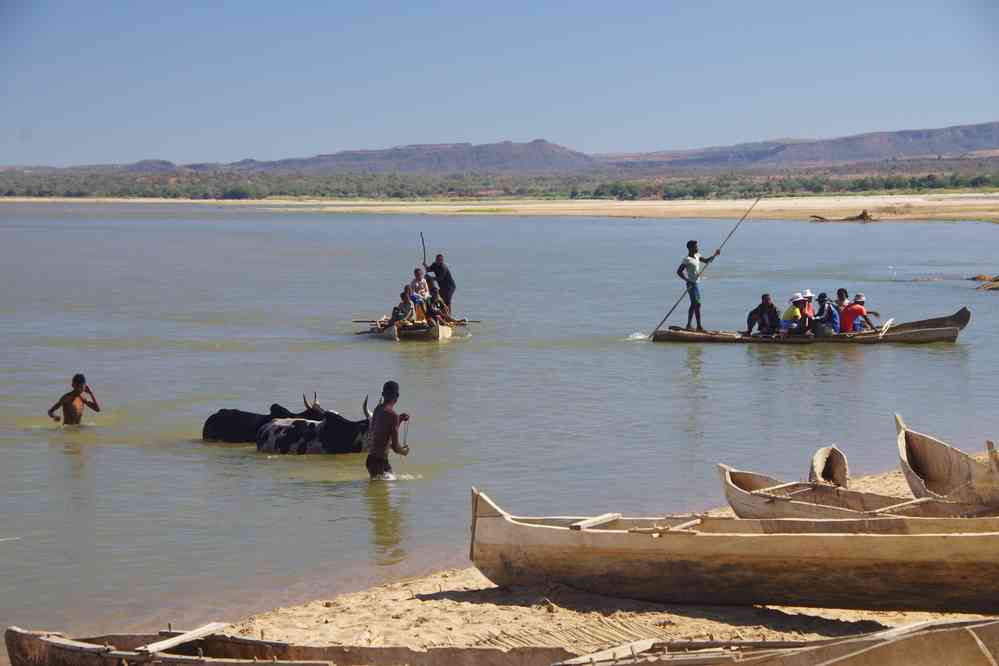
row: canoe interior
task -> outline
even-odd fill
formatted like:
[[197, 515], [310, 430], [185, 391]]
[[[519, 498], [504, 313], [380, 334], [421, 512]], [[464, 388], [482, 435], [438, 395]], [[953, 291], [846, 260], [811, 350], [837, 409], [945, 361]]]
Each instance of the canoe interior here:
[[[857, 491], [847, 491], [832, 485], [807, 482], [796, 482], [790, 485], [782, 484], [766, 494], [792, 498], [797, 502], [840, 507], [859, 512], [874, 511], [905, 502], [906, 498], [882, 495]], [[736, 487], [750, 493], [776, 487], [780, 482], [760, 474], [731, 469], [729, 477]]]
[[844, 453], [835, 446], [828, 446], [818, 449], [812, 458], [809, 476], [809, 481], [832, 484], [836, 486], [847, 487], [849, 479], [848, 461]]
[[[546, 666], [573, 656], [574, 652], [558, 647], [529, 647], [506, 649], [487, 647], [444, 647], [423, 649], [383, 646], [307, 646], [216, 634], [207, 636], [156, 654], [153, 662], [162, 666], [242, 666], [263, 662], [285, 666], [404, 666], [510, 666]], [[11, 626], [5, 636], [12, 666], [121, 666], [125, 663], [149, 663], [150, 656], [133, 650], [149, 643], [177, 635], [181, 632], [162, 632], [158, 634], [118, 634], [77, 639], [67, 639], [60, 634], [28, 631]]]

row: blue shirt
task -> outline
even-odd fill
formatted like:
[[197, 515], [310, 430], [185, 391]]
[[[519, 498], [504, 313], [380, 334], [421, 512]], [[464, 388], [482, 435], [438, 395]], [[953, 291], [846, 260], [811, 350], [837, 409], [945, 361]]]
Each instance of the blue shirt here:
[[840, 333], [840, 317], [837, 308], [828, 302], [823, 306], [824, 310], [821, 310], [817, 318], [820, 321], [837, 333]]

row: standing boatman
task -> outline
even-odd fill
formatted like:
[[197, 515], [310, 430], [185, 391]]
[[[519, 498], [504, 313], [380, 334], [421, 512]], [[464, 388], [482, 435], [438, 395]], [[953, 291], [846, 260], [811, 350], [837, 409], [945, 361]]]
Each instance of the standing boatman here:
[[686, 329], [691, 330], [691, 322], [696, 316], [697, 330], [703, 332], [701, 317], [701, 295], [699, 289], [700, 274], [706, 265], [712, 262], [721, 253], [720, 248], [711, 256], [703, 260], [700, 255], [697, 240], [689, 240], [686, 245], [688, 253], [676, 271], [677, 276], [687, 283], [687, 291], [690, 301]]
[[456, 288], [456, 284], [449, 268], [445, 265], [443, 254], [437, 254], [434, 263], [428, 266], [424, 263], [425, 270], [429, 273], [433, 273], [434, 278], [438, 285], [440, 296], [447, 306], [453, 313], [452, 298]]

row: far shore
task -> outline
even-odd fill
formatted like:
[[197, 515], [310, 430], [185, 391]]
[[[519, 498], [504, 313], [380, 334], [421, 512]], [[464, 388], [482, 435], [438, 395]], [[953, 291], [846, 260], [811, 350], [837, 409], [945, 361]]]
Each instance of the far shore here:
[[[737, 606], [667, 605], [598, 596], [555, 585], [542, 589], [505, 589], [496, 587], [473, 567], [447, 570], [376, 586], [362, 591], [256, 614], [228, 626], [226, 633], [310, 645], [399, 646], [412, 648], [488, 646], [506, 648], [521, 646], [560, 647], [576, 653], [590, 652], [641, 638], [709, 640], [799, 640], [844, 636], [929, 620], [964, 619], [977, 616], [920, 612], [869, 611], [767, 606]], [[852, 489], [911, 497], [900, 470], [851, 479]], [[714, 515], [733, 515], [728, 507], [710, 511]]]
[[[748, 199], [674, 200], [670, 201], [654, 200], [628, 201], [580, 199], [571, 200], [539, 199], [439, 199], [417, 200], [287, 198], [232, 200], [198, 200], [151, 198], [56, 198], [0, 197], [0, 204], [56, 203], [85, 205], [92, 204], [180, 204], [210, 206], [243, 207], [273, 211], [354, 214], [393, 214], [495, 216], [557, 216], [672, 219], [685, 218], [731, 219], [740, 217], [753, 201]], [[763, 198], [750, 215], [755, 219], [815, 221], [811, 216], [820, 216], [834, 223], [839, 218], [856, 216], [865, 210], [877, 221], [982, 221], [999, 223], [999, 192], [975, 193], [854, 195], [831, 195]]]

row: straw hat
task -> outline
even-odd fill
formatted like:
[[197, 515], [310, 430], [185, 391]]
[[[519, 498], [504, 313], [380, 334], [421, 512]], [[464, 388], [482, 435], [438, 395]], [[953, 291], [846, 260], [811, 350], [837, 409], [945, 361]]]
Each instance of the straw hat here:
[[804, 300], [803, 294], [800, 292], [795, 292], [788, 302], [793, 303]]

